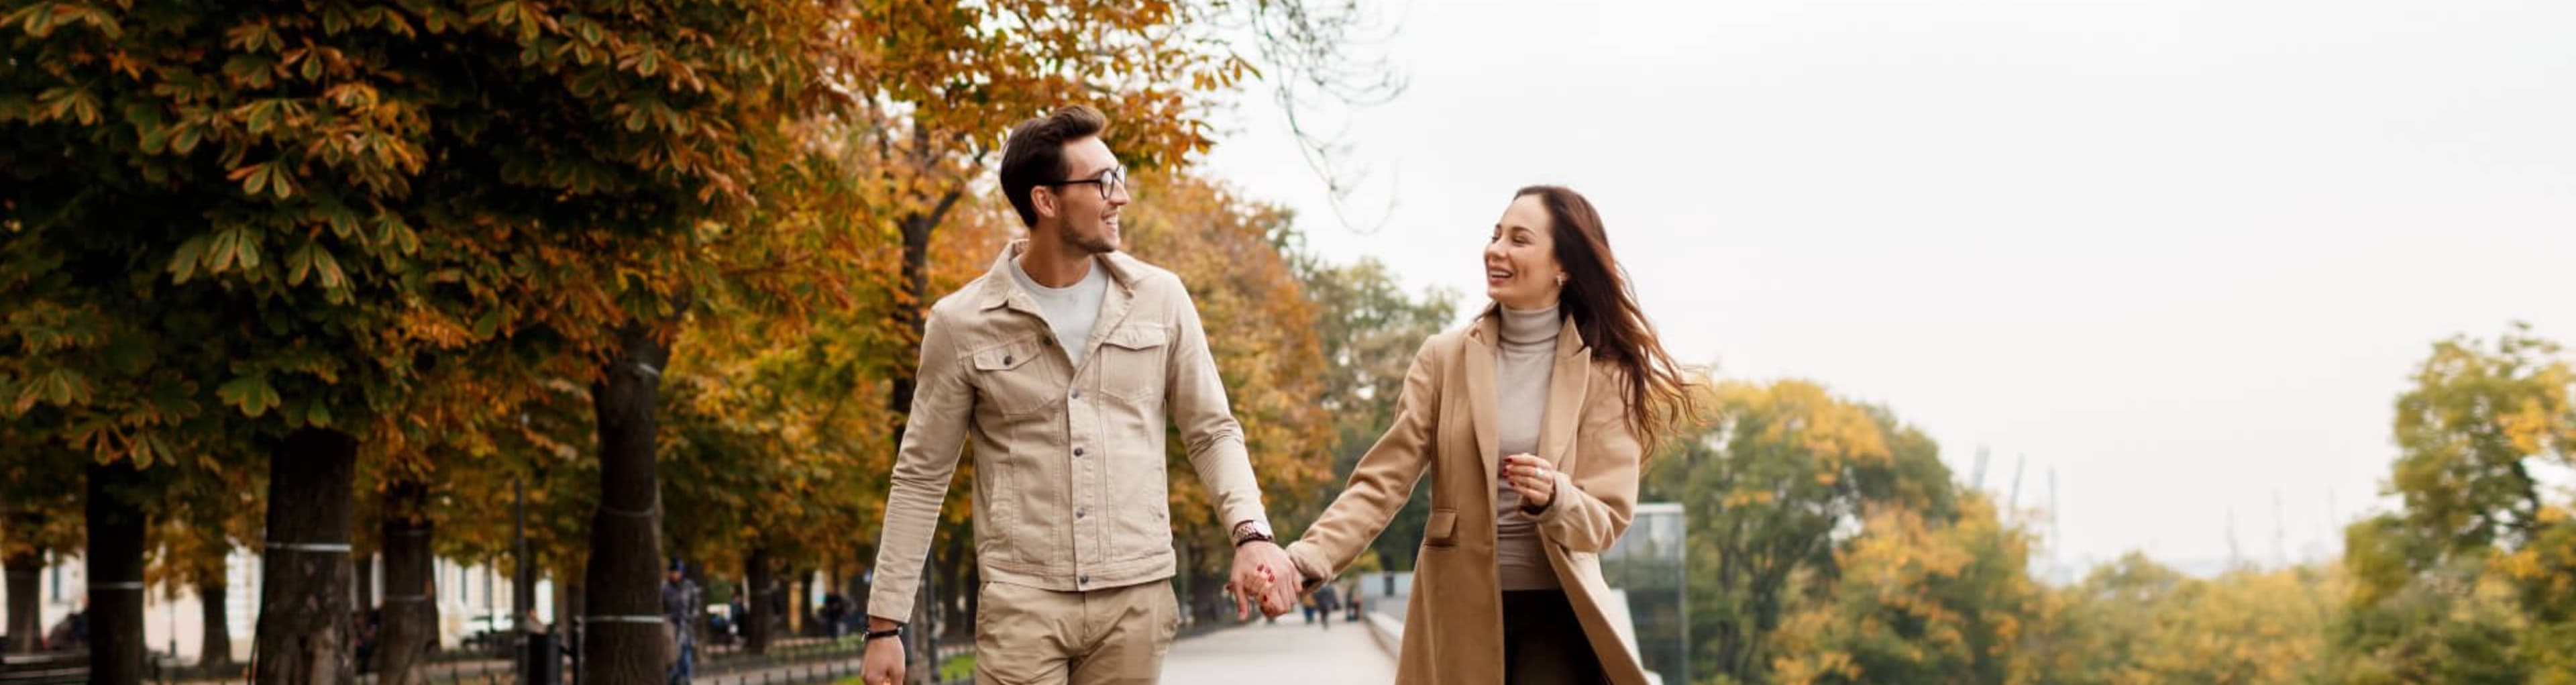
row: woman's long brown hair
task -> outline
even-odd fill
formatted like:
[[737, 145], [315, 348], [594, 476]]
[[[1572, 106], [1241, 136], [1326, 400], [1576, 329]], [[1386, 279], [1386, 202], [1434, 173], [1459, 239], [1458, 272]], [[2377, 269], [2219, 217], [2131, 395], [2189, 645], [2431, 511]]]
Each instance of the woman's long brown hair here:
[[[1623, 371], [1629, 425], [1649, 456], [1698, 412], [1697, 399], [1690, 387], [1692, 380], [1663, 347], [1654, 328], [1637, 303], [1626, 274], [1613, 255], [1600, 218], [1592, 205], [1580, 194], [1562, 186], [1540, 185], [1519, 189], [1513, 198], [1538, 197], [1549, 216], [1555, 254], [1568, 277], [1559, 298], [1562, 315], [1573, 320], [1585, 343], [1594, 349], [1594, 359], [1610, 362]], [[1489, 307], [1487, 316], [1499, 314]]]

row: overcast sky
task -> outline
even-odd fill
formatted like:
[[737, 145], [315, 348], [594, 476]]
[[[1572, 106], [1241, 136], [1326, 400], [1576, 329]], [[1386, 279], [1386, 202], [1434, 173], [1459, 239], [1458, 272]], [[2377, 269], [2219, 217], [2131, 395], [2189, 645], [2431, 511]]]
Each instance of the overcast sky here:
[[1284, 120], [1257, 95], [1229, 115], [1207, 168], [1249, 196], [1297, 208], [1313, 247], [1335, 258], [1379, 257], [1417, 288], [1450, 287], [1482, 302], [1480, 243], [1518, 185], [1567, 183], [1594, 199], [1648, 309], [1677, 355], [1741, 379], [1811, 378], [1848, 397], [1886, 404], [1935, 436], [1964, 480], [1980, 444], [1994, 453], [1985, 485], [2001, 494], [2026, 455], [2020, 503], [2047, 505], [2046, 472], [2056, 471], [2062, 563], [2083, 566], [2134, 549], [2200, 569], [2227, 559], [2230, 508], [2245, 558], [2271, 562], [2278, 528], [2290, 556], [2338, 554], [2342, 518], [2381, 506], [2393, 400], [2433, 341], [2461, 332], [2491, 338], [2519, 318], [2559, 341], [2576, 342], [2576, 39], [2576, 2], [2316, 0], [1472, 2], [1419, 0], [1380, 6], [1401, 31], [1382, 46], [1412, 85], [1398, 101], [1354, 114], [1354, 161], [1372, 170], [1358, 203], [1376, 234], [1345, 229], [1284, 133]]

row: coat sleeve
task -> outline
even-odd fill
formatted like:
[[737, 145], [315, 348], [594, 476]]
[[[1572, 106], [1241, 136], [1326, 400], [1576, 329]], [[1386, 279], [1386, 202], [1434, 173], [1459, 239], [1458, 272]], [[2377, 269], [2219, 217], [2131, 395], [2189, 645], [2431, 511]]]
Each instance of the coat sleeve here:
[[1419, 349], [1406, 375], [1395, 419], [1384, 435], [1356, 464], [1345, 488], [1323, 514], [1286, 550], [1310, 586], [1328, 581], [1347, 568], [1380, 533], [1410, 497], [1434, 456], [1440, 391], [1439, 355], [1434, 349], [1441, 339], [1436, 337]]
[[1572, 471], [1556, 473], [1556, 500], [1532, 519], [1544, 537], [1572, 551], [1600, 553], [1612, 546], [1630, 525], [1638, 491], [1643, 448], [1628, 421], [1628, 408], [1619, 374], [1611, 373], [1596, 377], [1590, 386], [1603, 391], [1589, 392], [1580, 426]]

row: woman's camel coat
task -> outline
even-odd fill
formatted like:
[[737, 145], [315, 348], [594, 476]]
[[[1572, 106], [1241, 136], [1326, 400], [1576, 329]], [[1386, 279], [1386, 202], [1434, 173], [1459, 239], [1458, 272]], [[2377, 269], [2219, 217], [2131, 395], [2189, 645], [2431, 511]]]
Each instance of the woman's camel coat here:
[[[1303, 575], [1329, 579], [1340, 573], [1373, 541], [1428, 471], [1432, 511], [1426, 524], [1403, 633], [1398, 683], [1478, 685], [1503, 682], [1503, 626], [1496, 555], [1497, 427], [1497, 323], [1488, 315], [1466, 329], [1435, 335], [1421, 348], [1408, 373], [1394, 424], [1356, 466], [1345, 491], [1288, 551]], [[1610, 597], [1596, 554], [1609, 548], [1629, 525], [1638, 484], [1642, 447], [1629, 426], [1620, 372], [1608, 363], [1597, 364], [1570, 319], [1559, 336], [1537, 453], [1559, 473], [1552, 505], [1534, 519], [1545, 542], [1546, 555], [1611, 683], [1644, 685], [1644, 672], [1610, 622], [1627, 611], [1604, 611]]]

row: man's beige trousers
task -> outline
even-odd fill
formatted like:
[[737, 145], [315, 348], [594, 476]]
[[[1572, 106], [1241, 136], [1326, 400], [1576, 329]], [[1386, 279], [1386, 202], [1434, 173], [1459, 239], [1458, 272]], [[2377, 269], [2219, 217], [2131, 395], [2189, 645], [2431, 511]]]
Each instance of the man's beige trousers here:
[[981, 586], [976, 629], [976, 680], [979, 685], [1123, 685], [1156, 683], [1179, 624], [1177, 600], [1169, 582], [1153, 581], [1124, 587], [1078, 592], [1060, 592], [990, 581]]

